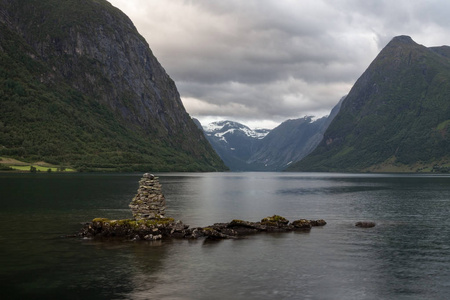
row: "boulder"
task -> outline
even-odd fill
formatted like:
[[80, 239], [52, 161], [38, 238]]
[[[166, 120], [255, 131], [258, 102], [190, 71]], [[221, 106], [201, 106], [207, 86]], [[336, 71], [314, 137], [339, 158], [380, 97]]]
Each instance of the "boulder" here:
[[312, 227], [312, 225], [310, 221], [305, 219], [300, 219], [295, 221], [294, 221], [291, 223], [295, 229], [311, 229]]
[[273, 215], [272, 217], [267, 217], [262, 219], [261, 222], [262, 225], [275, 226], [286, 225], [290, 222], [287, 219], [281, 216], [277, 215]]
[[310, 220], [311, 226], [324, 226], [328, 223], [325, 220], [321, 219], [317, 220]]

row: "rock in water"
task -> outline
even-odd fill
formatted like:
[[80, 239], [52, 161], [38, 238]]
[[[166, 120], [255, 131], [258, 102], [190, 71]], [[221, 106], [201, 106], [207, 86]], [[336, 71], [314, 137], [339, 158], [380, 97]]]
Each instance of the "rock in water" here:
[[357, 227], [366, 228], [370, 228], [375, 226], [376, 224], [374, 222], [360, 221], [358, 222], [356, 222], [355, 225]]
[[142, 178], [139, 182], [139, 188], [136, 195], [133, 199], [129, 205], [132, 211], [134, 219], [138, 220], [147, 219], [155, 219], [164, 218], [165, 212], [165, 198], [162, 192], [161, 184], [159, 183], [158, 178], [153, 175], [154, 174], [145, 173]]
[[277, 215], [270, 217], [263, 218], [260, 222], [251, 222], [235, 219], [228, 223], [216, 223], [207, 227], [203, 227], [191, 228], [180, 221], [175, 222], [173, 218], [165, 217], [165, 198], [162, 192], [162, 189], [157, 177], [149, 173], [145, 173], [139, 182], [139, 188], [136, 195], [129, 205], [133, 214], [133, 219], [112, 220], [105, 218], [94, 218], [92, 222], [86, 223], [76, 236], [87, 238], [99, 237], [104, 238], [125, 238], [135, 241], [139, 240], [154, 241], [169, 237], [195, 239], [202, 237], [215, 240], [220, 239], [235, 239], [241, 236], [261, 232], [285, 232], [309, 229], [313, 226], [323, 226], [327, 223], [323, 220], [311, 220], [301, 219], [291, 223], [284, 217]]

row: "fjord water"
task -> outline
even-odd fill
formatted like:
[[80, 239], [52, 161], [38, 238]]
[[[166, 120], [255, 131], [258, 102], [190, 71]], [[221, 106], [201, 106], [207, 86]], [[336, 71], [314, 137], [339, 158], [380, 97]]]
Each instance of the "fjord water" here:
[[[64, 237], [77, 231], [83, 223], [96, 217], [127, 218], [131, 216], [128, 204], [136, 192], [141, 174], [4, 174], [0, 175], [0, 299], [447, 299], [450, 291], [450, 176], [428, 175], [273, 173], [177, 173], [159, 174], [167, 204], [167, 214], [192, 226], [205, 226], [234, 219], [257, 221], [264, 217], [279, 214], [290, 220], [302, 218], [324, 219], [329, 223], [324, 227], [302, 232], [252, 235], [245, 239], [211, 242], [203, 240], [172, 240], [160, 242], [131, 242], [86, 240]], [[354, 223], [362, 220], [377, 222], [375, 228], [355, 228]]]

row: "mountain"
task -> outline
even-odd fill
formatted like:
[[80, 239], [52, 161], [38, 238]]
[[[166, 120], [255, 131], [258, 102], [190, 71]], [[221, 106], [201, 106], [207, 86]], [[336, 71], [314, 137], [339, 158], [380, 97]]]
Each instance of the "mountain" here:
[[51, 163], [69, 165], [82, 169], [146, 170], [158, 171], [203, 171], [226, 170], [225, 166], [186, 112], [174, 83], [152, 53], [147, 43], [127, 16], [104, 0], [0, 0], [0, 155], [15, 157], [31, 161], [44, 160]]
[[357, 81], [344, 101], [338, 114], [327, 129], [321, 142], [311, 154], [288, 169], [294, 171], [332, 171], [359, 172], [366, 171], [383, 172], [388, 171], [405, 172], [444, 169], [448, 170], [449, 164], [450, 134], [450, 47], [446, 46], [429, 48], [415, 43], [409, 36], [399, 36], [392, 39], [379, 54]]
[[205, 135], [213, 147], [224, 162], [232, 171], [248, 171], [261, 169], [264, 166], [256, 164], [249, 164], [247, 161], [258, 148], [258, 146], [263, 138], [268, 134], [269, 130], [261, 129], [253, 130], [246, 126], [240, 123], [231, 121], [221, 121], [211, 123], [203, 127]]
[[273, 129], [261, 143], [258, 149], [247, 162], [252, 163], [263, 163], [267, 170], [281, 170], [285, 168], [294, 161], [301, 159], [313, 149], [321, 139], [320, 129], [326, 121], [326, 117], [317, 120], [313, 122], [312, 117], [308, 116], [303, 118], [288, 120], [282, 123], [277, 127]]
[[[314, 120], [310, 117], [306, 117], [292, 120], [288, 120], [271, 130], [259, 129], [261, 130], [252, 130], [243, 124], [231, 121], [225, 121], [215, 122], [203, 127], [206, 136], [216, 151], [228, 167], [233, 171], [278, 171], [283, 170], [293, 162], [300, 160], [312, 151], [318, 144], [321, 140], [326, 129], [339, 110], [342, 100], [332, 110], [329, 116]], [[197, 120], [198, 126], [201, 126]]]
[[338, 112], [342, 101], [346, 97], [343, 97], [333, 109], [329, 116], [324, 117], [314, 120], [309, 116], [302, 118], [291, 120], [287, 120], [271, 131], [260, 143], [257, 151], [247, 161], [249, 164], [256, 165], [264, 164], [265, 170], [276, 171], [280, 171], [285, 169], [291, 164], [300, 160], [314, 150], [321, 140], [326, 129]]

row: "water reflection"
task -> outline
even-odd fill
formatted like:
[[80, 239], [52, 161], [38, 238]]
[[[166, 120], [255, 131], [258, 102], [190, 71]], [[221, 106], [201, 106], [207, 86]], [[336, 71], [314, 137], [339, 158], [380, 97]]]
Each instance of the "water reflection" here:
[[[314, 228], [308, 233], [287, 233], [254, 235], [242, 240], [228, 240], [212, 243], [201, 241], [175, 240], [162, 242], [105, 242], [60, 238], [76, 231], [82, 223], [96, 217], [120, 218], [129, 217], [128, 203], [135, 194], [141, 174], [81, 174], [62, 176], [1, 175], [0, 226], [0, 290], [10, 298], [124, 299], [373, 299], [446, 299], [450, 290], [450, 219], [450, 177], [414, 175], [299, 174], [287, 173], [228, 173], [224, 174], [159, 174], [168, 207], [166, 213], [192, 226], [203, 226], [235, 218], [257, 221], [266, 216], [278, 214], [292, 220], [299, 218], [324, 219], [329, 223], [324, 228]], [[368, 229], [355, 228], [354, 223], [362, 220], [375, 221], [378, 226]]]
[[432, 298], [438, 299], [442, 297], [442, 292], [448, 289], [448, 284], [444, 284], [450, 279], [450, 274], [437, 266], [450, 265], [449, 247], [450, 241], [450, 231], [448, 225], [448, 208], [450, 204], [448, 179], [424, 177], [425, 178], [398, 178], [386, 180], [385, 184], [391, 187], [387, 190], [373, 191], [368, 194], [369, 198], [360, 203], [360, 209], [368, 211], [380, 223], [369, 236], [361, 235], [368, 232], [362, 232], [359, 238], [368, 242], [365, 247], [371, 261], [377, 261], [379, 265], [374, 269], [375, 282], [378, 286], [377, 292], [381, 298], [387, 298], [391, 295], [414, 297], [415, 299]]

